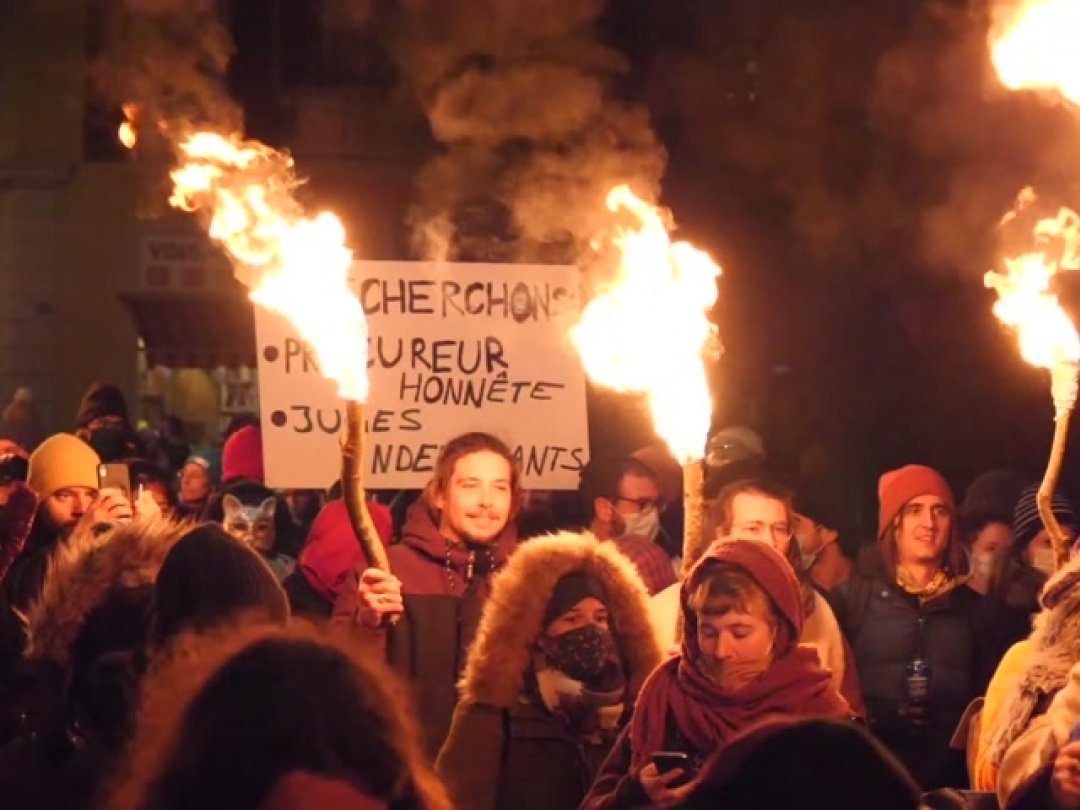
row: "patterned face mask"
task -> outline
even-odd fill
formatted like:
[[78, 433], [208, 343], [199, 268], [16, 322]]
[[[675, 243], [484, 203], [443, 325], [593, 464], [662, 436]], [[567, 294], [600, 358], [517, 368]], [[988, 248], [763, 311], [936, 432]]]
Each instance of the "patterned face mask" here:
[[544, 639], [543, 648], [552, 666], [560, 670], [568, 676], [585, 683], [595, 682], [603, 675], [607, 666], [613, 663], [617, 666], [617, 657], [613, 638], [610, 631], [592, 623], [553, 638]]

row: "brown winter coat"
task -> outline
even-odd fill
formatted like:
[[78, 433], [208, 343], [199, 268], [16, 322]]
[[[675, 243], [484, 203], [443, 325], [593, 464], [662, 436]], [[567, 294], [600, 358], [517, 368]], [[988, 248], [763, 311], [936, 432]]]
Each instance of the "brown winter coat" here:
[[152, 586], [168, 552], [193, 526], [189, 523], [179, 523], [158, 518], [124, 524], [105, 532], [75, 533], [66, 543], [59, 545], [47, 563], [44, 585], [40, 597], [31, 604], [26, 613], [27, 641], [25, 656], [28, 660], [51, 661], [63, 666], [71, 664], [72, 647], [92, 613], [102, 605], [115, 589], [137, 589]]
[[583, 570], [598, 580], [606, 590], [613, 633], [627, 679], [626, 718], [644, 679], [660, 661], [661, 655], [648, 615], [647, 592], [633, 564], [612, 544], [599, 542], [592, 534], [563, 533], [529, 540], [515, 551], [504, 570], [496, 576], [460, 684], [460, 698], [449, 734], [435, 767], [458, 807], [473, 810], [574, 810], [585, 794], [607, 750], [587, 750], [541, 705], [526, 697], [526, 679], [532, 666], [532, 645], [543, 631], [543, 617], [556, 583], [566, 574]]
[[152, 586], [166, 554], [191, 526], [158, 519], [138, 521], [100, 531], [79, 531], [57, 547], [47, 562], [41, 595], [26, 609], [26, 658], [12, 684], [14, 690], [5, 707], [17, 721], [10, 729], [20, 742], [8, 746], [0, 760], [0, 794], [3, 806], [71, 809], [90, 805], [100, 783], [129, 730], [138, 675], [136, 651], [141, 647]]

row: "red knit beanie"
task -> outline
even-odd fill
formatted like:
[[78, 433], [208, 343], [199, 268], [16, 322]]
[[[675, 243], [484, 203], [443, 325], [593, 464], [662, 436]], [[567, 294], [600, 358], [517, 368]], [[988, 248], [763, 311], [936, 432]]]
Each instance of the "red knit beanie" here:
[[222, 481], [227, 482], [236, 479], [243, 478], [265, 483], [261, 431], [258, 426], [250, 425], [234, 432], [225, 443], [222, 453]]
[[895, 518], [909, 501], [919, 496], [932, 495], [940, 497], [946, 504], [952, 514], [956, 514], [954, 498], [950, 487], [941, 474], [928, 466], [911, 464], [895, 470], [888, 471], [881, 476], [878, 487], [879, 511], [878, 540], [882, 539]]

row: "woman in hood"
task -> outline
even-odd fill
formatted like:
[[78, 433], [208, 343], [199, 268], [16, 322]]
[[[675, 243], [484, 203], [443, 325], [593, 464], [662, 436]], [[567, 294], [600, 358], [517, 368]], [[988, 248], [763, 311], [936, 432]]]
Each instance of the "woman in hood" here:
[[578, 807], [601, 763], [628, 717], [641, 684], [661, 657], [648, 617], [647, 592], [631, 562], [610, 544], [600, 543], [592, 534], [564, 533], [534, 539], [518, 548], [496, 579], [466, 664], [450, 732], [435, 765], [458, 807], [474, 810], [571, 810]]
[[805, 617], [799, 584], [789, 564], [771, 545], [751, 540], [735, 540], [714, 545], [690, 573], [681, 590], [682, 651], [655, 670], [643, 687], [629, 725], [620, 736], [582, 806], [583, 810], [632, 807], [681, 801], [691, 791], [688, 783], [706, 759], [749, 725], [770, 716], [851, 718], [851, 708], [836, 690], [813, 649], [797, 644]]

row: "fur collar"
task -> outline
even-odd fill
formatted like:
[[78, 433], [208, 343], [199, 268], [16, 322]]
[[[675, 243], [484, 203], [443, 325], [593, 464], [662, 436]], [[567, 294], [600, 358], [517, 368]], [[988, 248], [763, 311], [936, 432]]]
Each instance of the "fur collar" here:
[[1053, 695], [1064, 686], [1072, 665], [1080, 660], [1080, 554], [1053, 575], [1042, 589], [1040, 600], [1043, 610], [1035, 615], [1033, 631], [1030, 636], [1031, 656], [1003, 706], [991, 738], [991, 759], [999, 765], [1009, 747], [1027, 727], [1044, 697]]
[[510, 709], [518, 703], [525, 685], [525, 676], [532, 664], [532, 644], [541, 632], [543, 616], [556, 583], [568, 572], [583, 570], [601, 582], [609, 596], [609, 609], [617, 648], [627, 674], [627, 702], [631, 704], [645, 678], [661, 660], [660, 649], [649, 618], [648, 593], [632, 563], [611, 543], [602, 542], [590, 533], [565, 532], [528, 540], [517, 548], [502, 571], [496, 575], [459, 686], [464, 700]]
[[24, 619], [27, 631], [26, 659], [31, 660], [49, 660], [64, 666], [68, 665], [72, 646], [89, 614], [104, 601], [113, 587], [133, 587], [153, 583], [165, 557], [174, 544], [192, 528], [193, 523], [170, 521], [158, 518], [117, 525], [103, 532], [92, 529], [74, 534], [65, 542], [58, 545], [48, 561], [41, 595], [27, 609]]

